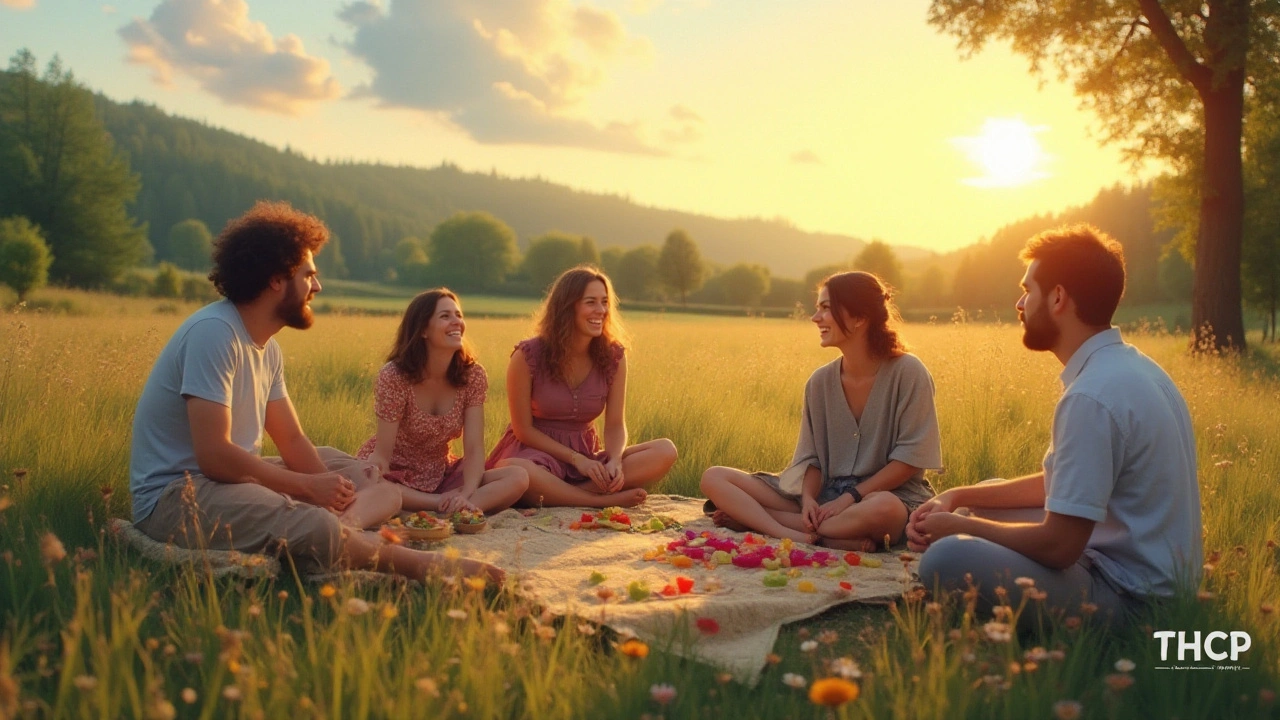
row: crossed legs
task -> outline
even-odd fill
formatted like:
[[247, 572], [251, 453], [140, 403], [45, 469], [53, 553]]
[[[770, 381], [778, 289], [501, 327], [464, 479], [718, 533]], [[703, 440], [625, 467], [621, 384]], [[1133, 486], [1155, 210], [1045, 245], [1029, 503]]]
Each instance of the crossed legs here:
[[601, 493], [591, 481], [576, 484], [568, 482], [556, 476], [540, 465], [523, 458], [505, 458], [497, 463], [497, 468], [521, 468], [528, 473], [528, 487], [521, 499], [525, 504], [546, 506], [631, 507], [641, 504], [648, 495], [644, 487], [659, 480], [666, 474], [677, 459], [677, 450], [671, 441], [665, 438], [645, 442], [626, 448], [622, 455], [623, 488], [619, 492]]

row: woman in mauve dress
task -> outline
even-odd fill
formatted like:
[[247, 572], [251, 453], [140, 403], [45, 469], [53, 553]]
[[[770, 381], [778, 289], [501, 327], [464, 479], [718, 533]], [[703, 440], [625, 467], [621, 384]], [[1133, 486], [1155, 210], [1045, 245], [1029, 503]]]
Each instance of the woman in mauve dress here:
[[[676, 448], [669, 439], [654, 439], [629, 447], [625, 415], [627, 365], [623, 332], [616, 312], [616, 300], [609, 278], [592, 266], [580, 266], [563, 272], [555, 281], [539, 313], [537, 335], [516, 344], [507, 371], [507, 392], [512, 423], [490, 454], [486, 466], [492, 468], [520, 468], [528, 472], [529, 486], [522, 499], [526, 504], [548, 506], [630, 507], [644, 502], [646, 486], [662, 478], [676, 461]], [[604, 412], [603, 440], [597, 433], [594, 420]]]
[[[508, 507], [528, 488], [528, 477], [520, 468], [484, 469], [484, 405], [488, 386], [486, 373], [467, 348], [463, 338], [466, 326], [457, 295], [442, 288], [419, 293], [405, 309], [388, 362], [380, 370], [375, 387], [376, 433], [358, 450], [357, 457], [375, 462], [386, 478], [399, 484], [404, 511], [432, 510], [447, 513], [462, 510], [493, 512]], [[463, 437], [463, 457], [455, 456], [450, 449], [451, 440]]]
[[820, 284], [813, 321], [819, 330], [821, 346], [840, 349], [840, 356], [815, 371], [806, 383], [799, 438], [791, 463], [781, 474], [749, 473], [728, 467], [711, 467], [702, 476], [701, 487], [714, 509], [713, 520], [720, 525], [844, 549], [871, 550], [888, 538], [895, 543], [901, 538], [910, 512], [935, 495], [924, 475], [924, 469], [941, 469], [941, 452], [932, 378], [922, 362], [909, 352], [896, 331], [899, 319], [888, 289], [873, 273], [847, 272], [830, 276]]

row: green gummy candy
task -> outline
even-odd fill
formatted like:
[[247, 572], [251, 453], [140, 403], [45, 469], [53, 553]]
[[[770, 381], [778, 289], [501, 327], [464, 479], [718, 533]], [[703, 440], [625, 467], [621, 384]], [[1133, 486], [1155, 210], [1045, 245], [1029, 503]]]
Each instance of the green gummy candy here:
[[648, 599], [651, 594], [649, 588], [644, 584], [639, 581], [632, 581], [628, 587], [628, 594], [631, 600], [638, 602]]
[[729, 564], [732, 562], [732, 558], [728, 552], [721, 550], [719, 550], [714, 552], [711, 559], [714, 563], [722, 565], [725, 564]]
[[606, 576], [598, 571], [593, 571], [589, 577], [589, 583], [594, 586], [594, 585], [598, 585], [606, 580]]
[[778, 570], [781, 566], [781, 561], [778, 559], [766, 559], [762, 561], [763, 567], [768, 570]]
[[784, 574], [776, 572], [767, 572], [763, 578], [763, 584], [767, 587], [783, 587], [787, 585], [790, 579]]

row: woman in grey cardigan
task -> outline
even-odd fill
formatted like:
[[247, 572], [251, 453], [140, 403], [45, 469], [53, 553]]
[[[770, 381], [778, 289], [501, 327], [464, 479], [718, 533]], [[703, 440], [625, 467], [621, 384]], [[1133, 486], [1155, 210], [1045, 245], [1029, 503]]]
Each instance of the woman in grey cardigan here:
[[820, 285], [813, 321], [818, 327], [821, 346], [839, 348], [841, 356], [816, 370], [807, 381], [798, 443], [792, 461], [781, 474], [746, 472], [728, 467], [711, 467], [702, 476], [701, 489], [715, 507], [714, 520], [720, 525], [844, 549], [871, 550], [887, 535], [896, 543], [901, 537], [910, 512], [935, 494], [923, 471], [941, 468], [941, 452], [932, 378], [922, 362], [909, 352], [896, 331], [899, 318], [886, 286], [874, 275], [862, 271], [833, 274]]

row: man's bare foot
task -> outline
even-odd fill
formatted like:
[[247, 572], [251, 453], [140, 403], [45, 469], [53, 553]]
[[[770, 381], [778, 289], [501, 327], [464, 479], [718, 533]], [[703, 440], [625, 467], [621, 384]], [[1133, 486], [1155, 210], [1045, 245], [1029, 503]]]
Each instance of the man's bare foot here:
[[647, 499], [647, 492], [642, 488], [634, 488], [604, 496], [602, 496], [611, 500], [607, 506], [630, 507], [635, 507], [641, 505]]
[[781, 534], [780, 537], [789, 538], [795, 541], [808, 544], [816, 544], [821, 537], [815, 533], [808, 533], [788, 528], [786, 532]]
[[723, 510], [715, 510], [711, 516], [712, 521], [715, 526], [720, 527], [736, 532], [748, 532], [749, 528], [735, 519]]

